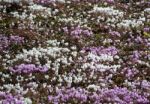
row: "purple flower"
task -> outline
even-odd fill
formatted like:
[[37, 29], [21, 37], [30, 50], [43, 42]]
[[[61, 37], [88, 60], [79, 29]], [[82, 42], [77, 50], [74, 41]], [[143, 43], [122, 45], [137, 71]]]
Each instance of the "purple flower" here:
[[13, 44], [18, 45], [23, 43], [24, 42], [24, 38], [22, 37], [16, 36], [12, 36], [8, 37], [0, 35], [0, 52], [7, 50], [9, 47], [10, 46]]
[[21, 99], [19, 98], [23, 97], [19, 95], [13, 96], [12, 94], [3, 92], [0, 92], [0, 98], [3, 98], [1, 99], [2, 103], [3, 104], [24, 104], [24, 101]]
[[94, 33], [93, 32], [88, 30], [84, 30], [82, 31], [85, 36], [90, 36]]
[[110, 31], [112, 32], [108, 32], [113, 36], [117, 36], [120, 37], [121, 36], [119, 32], [115, 31]]
[[10, 42], [11, 42], [15, 44], [18, 44], [24, 42], [24, 38], [23, 37], [15, 36], [10, 36], [10, 40], [9, 38]]
[[[66, 27], [63, 28], [63, 31], [68, 34], [68, 33], [75, 38], [79, 38], [83, 36], [83, 37], [86, 36], [84, 37], [89, 36], [90, 36], [94, 33], [92, 31], [88, 29], [84, 29], [79, 26], [75, 27], [72, 27], [71, 30], [70, 30]], [[70, 33], [68, 32], [70, 31]]]
[[82, 49], [85, 51], [89, 51], [93, 53], [94, 54], [99, 54], [97, 55], [104, 54], [115, 55], [119, 52], [117, 48], [113, 46], [107, 47], [109, 48], [105, 48], [101, 46], [99, 47], [86, 47]]
[[[141, 103], [148, 103], [149, 101], [146, 97], [142, 96], [135, 92], [130, 91], [126, 88], [121, 88], [117, 87], [113, 89], [99, 89], [98, 92], [90, 92], [82, 88], [77, 88], [75, 89], [76, 88], [64, 89], [64, 88], [59, 90], [59, 93], [55, 94], [57, 95], [52, 95], [48, 96], [49, 101], [53, 103], [53, 102], [57, 101], [58, 102], [66, 102], [70, 101], [70, 99], [74, 98], [76, 100], [81, 102], [81, 103], [90, 101], [96, 104], [96, 103], [107, 102], [111, 102], [115, 103], [124, 104], [132, 102]], [[82, 89], [82, 92], [81, 90]]]
[[43, 73], [48, 71], [48, 68], [45, 66], [36, 66], [33, 64], [22, 64], [18, 65], [14, 67], [10, 67], [9, 70], [15, 73], [26, 73], [24, 74], [35, 72], [42, 72]]
[[68, 32], [69, 32], [67, 27], [65, 27], [64, 26], [63, 31], [68, 34]]
[[108, 3], [114, 3], [114, 0], [107, 0]]
[[145, 28], [144, 29], [145, 32], [149, 32], [150, 30], [150, 28], [147, 27]]

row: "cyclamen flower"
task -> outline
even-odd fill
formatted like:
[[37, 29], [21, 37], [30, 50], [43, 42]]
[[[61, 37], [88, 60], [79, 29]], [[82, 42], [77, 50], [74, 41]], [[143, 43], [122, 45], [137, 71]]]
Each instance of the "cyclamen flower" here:
[[0, 104], [32, 104], [32, 102], [29, 98], [25, 98], [20, 95], [16, 95], [14, 96], [11, 94], [10, 93], [0, 92]]
[[80, 88], [74, 89], [76, 88], [73, 88], [69, 89], [65, 90], [67, 89], [58, 89], [57, 91], [57, 95], [55, 96], [50, 96], [52, 95], [48, 96], [48, 100], [51, 102], [58, 101], [58, 102], [63, 101], [61, 102], [66, 102], [73, 98], [82, 102], [86, 102], [87, 100], [87, 96], [88, 98], [87, 94], [86, 94], [84, 89]]
[[108, 47], [109, 48], [105, 48], [101, 46], [99, 47], [87, 47], [83, 48], [83, 51], [89, 51], [95, 54], [99, 54], [97, 55], [103, 54], [116, 55], [118, 53], [118, 49], [116, 47], [112, 46]]
[[65, 3], [65, 0], [35, 0], [36, 3], [44, 4], [57, 3], [55, 2]]
[[120, 37], [121, 36], [119, 32], [115, 31], [111, 31], [110, 33], [112, 36], [116, 36]]
[[[75, 27], [72, 27], [71, 30], [70, 35], [76, 38], [79, 38], [81, 36], [90, 36], [94, 33], [92, 31], [87, 29], [83, 29], [79, 26]], [[68, 28], [66, 26], [65, 28], [64, 26], [63, 31], [68, 34], [69, 32]]]
[[15, 73], [26, 73], [24, 74], [35, 72], [47, 72], [48, 70], [49, 69], [45, 66], [37, 66], [33, 64], [22, 64], [14, 67], [10, 67], [9, 70]]
[[82, 30], [79, 26], [77, 27], [72, 31], [71, 30], [71, 35], [77, 37], [79, 37], [81, 35], [82, 31]]
[[48, 3], [52, 3], [56, 1], [54, 0], [35, 0], [36, 3], [47, 4]]
[[9, 46], [8, 38], [3, 36], [0, 36], [0, 51], [2, 51]]
[[69, 28], [65, 27], [64, 26], [63, 31], [68, 34], [68, 29]]
[[150, 82], [146, 81], [148, 80], [143, 80], [141, 86], [142, 88], [146, 89], [150, 89]]
[[18, 44], [24, 42], [24, 38], [23, 37], [15, 36], [10, 36], [9, 41], [15, 44]]
[[[113, 89], [107, 89], [109, 90], [105, 89], [103, 90], [102, 93], [102, 98], [106, 99], [110, 99], [110, 101], [115, 102], [122, 103], [120, 102], [125, 103], [129, 103], [133, 102], [142, 103], [148, 103], [149, 102], [148, 99], [142, 96], [135, 92], [130, 91], [126, 88], [121, 88], [117, 87]], [[107, 96], [107, 98], [104, 97]]]
[[149, 32], [150, 30], [150, 28], [147, 27], [145, 28], [144, 29], [145, 32]]
[[10, 45], [14, 44], [18, 45], [24, 42], [24, 38], [23, 37], [15, 36], [5, 37], [7, 36], [1, 36], [0, 34], [0, 51], [6, 50]]
[[114, 3], [114, 0], [107, 0], [108, 3]]
[[64, 89], [65, 88], [59, 89], [60, 90], [56, 91], [56, 95], [52, 95], [48, 96], [48, 100], [53, 103], [56, 101], [58, 102], [56, 103], [63, 102], [68, 102], [72, 99], [74, 99], [74, 101], [79, 101], [81, 103], [91, 102], [92, 103], [103, 103], [101, 102], [106, 103], [106, 102], [109, 103], [117, 103], [122, 104], [131, 103], [135, 102], [133, 103], [148, 103], [149, 101], [148, 99], [143, 96], [140, 95], [136, 92], [129, 91], [127, 88], [121, 88], [117, 87], [113, 89], [99, 89], [96, 94], [96, 92], [91, 92], [82, 88], [78, 88], [74, 89], [76, 88]]

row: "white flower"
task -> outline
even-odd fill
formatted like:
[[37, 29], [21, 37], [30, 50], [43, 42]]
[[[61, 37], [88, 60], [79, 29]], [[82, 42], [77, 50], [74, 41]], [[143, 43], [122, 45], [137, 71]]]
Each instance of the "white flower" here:
[[49, 75], [47, 75], [43, 76], [47, 79], [49, 79]]
[[24, 104], [32, 104], [32, 100], [29, 98], [24, 98]]
[[61, 3], [65, 3], [65, 0], [56, 0]]
[[94, 12], [103, 13], [107, 15], [114, 16], [124, 17], [123, 16], [124, 13], [118, 10], [113, 9], [113, 7], [100, 7], [94, 6], [93, 10], [90, 12]]
[[82, 76], [79, 75], [75, 76], [74, 74], [73, 78], [73, 82], [76, 83], [78, 83], [82, 81], [83, 80]]
[[134, 19], [132, 20], [122, 20], [122, 22], [121, 22], [116, 25], [120, 28], [122, 27], [128, 29], [129, 29], [131, 25], [131, 27], [136, 27], [143, 26], [143, 21], [139, 19], [140, 20], [136, 20]]
[[94, 89], [92, 90], [96, 91], [101, 88], [99, 87], [101, 86], [98, 86], [93, 84], [91, 85], [90, 85], [86, 88], [89, 89]]
[[77, 56], [77, 52], [75, 51], [71, 53], [75, 58]]
[[144, 12], [150, 13], [150, 8], [146, 8], [145, 10], [144, 8]]
[[28, 8], [32, 10], [36, 10], [41, 11], [46, 9], [48, 8], [44, 7], [41, 5], [33, 4], [35, 5], [28, 6]]
[[89, 53], [87, 57], [89, 57], [87, 58], [92, 60], [93, 61], [97, 61], [95, 62], [102, 61], [113, 61], [113, 56], [105, 54], [102, 54], [99, 56], [92, 53]]

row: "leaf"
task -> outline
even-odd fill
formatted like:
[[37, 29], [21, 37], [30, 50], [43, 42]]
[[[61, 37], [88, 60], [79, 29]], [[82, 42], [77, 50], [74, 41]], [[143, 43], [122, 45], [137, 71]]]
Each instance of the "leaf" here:
[[150, 33], [145, 32], [143, 33], [145, 37], [150, 37]]
[[100, 34], [95, 34], [95, 38], [98, 40], [102, 38], [102, 35]]

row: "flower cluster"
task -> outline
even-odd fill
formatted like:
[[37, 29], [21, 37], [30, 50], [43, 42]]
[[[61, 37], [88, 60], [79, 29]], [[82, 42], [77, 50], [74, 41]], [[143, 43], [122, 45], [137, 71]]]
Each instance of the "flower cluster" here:
[[[22, 97], [23, 96], [18, 95], [14, 96], [11, 94], [3, 92], [0, 92], [0, 98], [1, 96], [0, 101], [0, 103], [3, 104], [11, 104], [9, 103], [16, 104], [32, 104], [32, 103], [31, 99]], [[2, 98], [2, 99], [1, 100], [1, 98]]]
[[0, 52], [8, 49], [12, 46], [15, 45], [19, 45], [23, 43], [24, 42], [24, 38], [23, 37], [15, 36], [5, 37], [7, 36], [0, 35]]
[[55, 104], [104, 104], [112, 104], [150, 104], [150, 45], [150, 3], [146, 0], [0, 0], [0, 92], [0, 104]]
[[43, 66], [39, 66], [37, 67], [33, 64], [23, 64], [16, 66], [13, 68], [8, 69], [14, 73], [26, 73], [24, 74], [35, 72], [44, 72], [48, 71], [48, 68], [45, 66], [41, 67]]
[[57, 95], [54, 95], [48, 96], [49, 101], [53, 103], [59, 103], [57, 102], [66, 103], [72, 101], [72, 102], [85, 103], [106, 103], [110, 102], [112, 103], [116, 103], [116, 102], [120, 104], [131, 103], [146, 103], [150, 102], [146, 98], [141, 96], [136, 92], [132, 92], [128, 90], [125, 88], [117, 88], [119, 87], [112, 89], [106, 89], [98, 90], [98, 92], [97, 93], [93, 93], [85, 89], [81, 88], [78, 88], [74, 89], [76, 88], [67, 89], [61, 88], [63, 89], [57, 89], [56, 94]]

